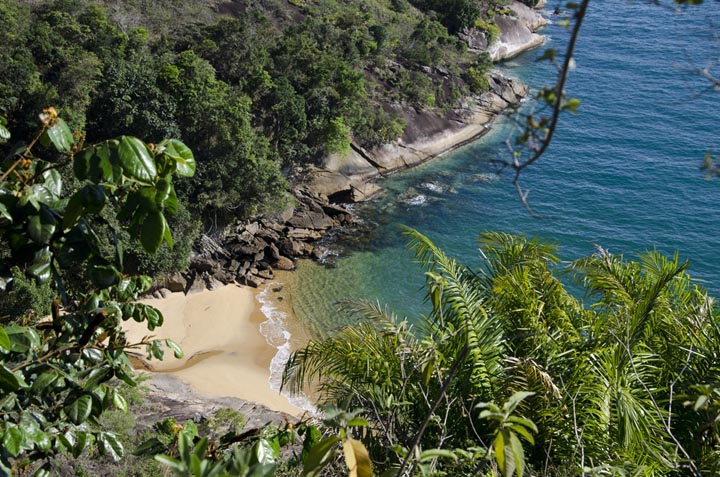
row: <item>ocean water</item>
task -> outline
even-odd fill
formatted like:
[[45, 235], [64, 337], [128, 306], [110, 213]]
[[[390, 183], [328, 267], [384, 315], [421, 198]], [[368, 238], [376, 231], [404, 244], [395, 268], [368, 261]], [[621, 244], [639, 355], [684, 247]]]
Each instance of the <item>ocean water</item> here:
[[[540, 238], [559, 244], [560, 259], [570, 261], [594, 252], [594, 243], [629, 258], [652, 248], [670, 255], [676, 251], [691, 262], [690, 273], [716, 295], [720, 289], [720, 180], [706, 180], [699, 167], [708, 148], [720, 152], [720, 92], [711, 91], [708, 82], [690, 71], [720, 57], [720, 46], [713, 38], [720, 30], [720, 4], [712, 1], [681, 14], [643, 1], [593, 0], [576, 50], [576, 68], [571, 74], [566, 92], [583, 102], [577, 115], [563, 115], [553, 144], [543, 158], [523, 174], [523, 186], [530, 190], [528, 200], [542, 219], [532, 218], [520, 203], [508, 173], [498, 174], [492, 160], [508, 157], [503, 143], [512, 129], [510, 120], [499, 118], [490, 134], [473, 144], [412, 171], [378, 182], [387, 192], [378, 199], [357, 209], [369, 232], [352, 241], [329, 242], [328, 246], [340, 255], [330, 258], [328, 266], [304, 260], [297, 271], [285, 279], [284, 293], [291, 301], [294, 314], [311, 335], [322, 336], [354, 320], [337, 309], [339, 301], [363, 299], [381, 302], [401, 316], [416, 317], [425, 310], [422, 271], [405, 245], [402, 226], [415, 228], [435, 241], [447, 254], [469, 265], [479, 265], [477, 237], [484, 231], [506, 231]], [[535, 88], [552, 82], [556, 73], [550, 65], [534, 61], [548, 47], [564, 49], [568, 31], [552, 24], [542, 32], [548, 39], [546, 46], [499, 65], [504, 74], [518, 77]], [[292, 346], [291, 336], [282, 341]]]

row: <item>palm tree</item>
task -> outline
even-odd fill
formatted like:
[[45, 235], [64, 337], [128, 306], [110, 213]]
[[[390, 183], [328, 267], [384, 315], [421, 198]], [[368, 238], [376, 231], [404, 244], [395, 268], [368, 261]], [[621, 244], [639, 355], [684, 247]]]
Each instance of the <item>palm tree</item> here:
[[[449, 258], [423, 234], [408, 230], [409, 244], [425, 268], [427, 297], [432, 307], [429, 315], [401, 321], [378, 305], [363, 304], [353, 310], [366, 318], [325, 341], [314, 341], [291, 356], [283, 380], [294, 392], [314, 383], [321, 400], [364, 410], [375, 428], [366, 437], [374, 459], [388, 463], [399, 458], [388, 450], [398, 445], [407, 449], [420, 428], [420, 448], [447, 448], [488, 447], [493, 431], [474, 409], [479, 402], [504, 401], [519, 390], [536, 393], [518, 405], [519, 413], [537, 423], [539, 430], [529, 456], [531, 465], [547, 474], [576, 475], [592, 468], [603, 472], [628, 471], [650, 475], [700, 475], [701, 465], [714, 466], [717, 460], [718, 426], [711, 421], [717, 412], [682, 405], [696, 392], [694, 385], [719, 383], [720, 329], [716, 305], [686, 274], [687, 263], [652, 252], [643, 255], [635, 263], [601, 250], [566, 267], [586, 293], [582, 299], [576, 298], [558, 278], [563, 271], [551, 245], [507, 234], [494, 233], [481, 235], [483, 266], [474, 271]], [[475, 463], [477, 470], [488, 464], [484, 461]]]

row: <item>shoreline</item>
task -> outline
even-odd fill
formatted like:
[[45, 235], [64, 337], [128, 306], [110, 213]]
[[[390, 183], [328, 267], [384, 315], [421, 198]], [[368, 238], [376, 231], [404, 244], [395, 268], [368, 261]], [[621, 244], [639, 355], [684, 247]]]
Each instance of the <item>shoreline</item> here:
[[136, 342], [151, 334], [156, 339], [172, 339], [181, 346], [186, 356], [176, 360], [168, 349], [164, 361], [147, 361], [142, 349], [133, 355], [151, 376], [170, 376], [190, 386], [197, 395], [212, 399], [230, 397], [261, 404], [272, 410], [281, 412], [297, 417], [306, 412], [271, 387], [271, 363], [279, 352], [260, 331], [267, 318], [262, 312], [258, 296], [262, 291], [236, 285], [227, 285], [219, 289], [191, 294], [173, 293], [166, 298], [142, 300], [142, 303], [153, 306], [163, 312], [164, 324], [150, 333], [144, 323], [138, 323], [131, 320], [123, 324], [129, 342]]
[[[272, 220], [239, 224], [231, 237], [225, 236], [221, 245], [208, 237], [199, 254], [191, 262], [189, 272], [176, 283], [177, 289], [189, 294], [173, 293], [165, 298], [143, 300], [164, 312], [165, 324], [154, 332], [158, 339], [171, 338], [181, 346], [187, 356], [178, 361], [168, 352], [165, 361], [142, 362], [154, 376], [175, 379], [191, 387], [197, 395], [208, 399], [230, 397], [257, 403], [296, 417], [314, 407], [308, 398], [287, 398], [279, 393], [279, 377], [292, 349], [304, 344], [310, 337], [293, 312], [290, 297], [283, 296], [283, 273], [290, 273], [297, 258], [313, 256], [314, 242], [331, 228], [350, 220], [351, 212], [336, 205], [333, 198], [349, 193], [353, 202], [366, 200], [379, 191], [371, 179], [408, 170], [454, 151], [485, 136], [491, 129], [495, 121], [510, 105], [519, 103], [529, 93], [525, 85], [495, 72], [491, 78], [491, 89], [445, 118], [420, 112], [409, 118], [405, 136], [400, 141], [367, 151], [353, 144], [350, 155], [342, 158], [330, 156], [322, 165], [302, 181], [310, 193], [307, 197], [295, 194], [300, 204]], [[126, 322], [130, 341], [137, 341], [149, 333], [144, 323]], [[528, 43], [516, 53], [537, 47], [538, 43]], [[264, 256], [269, 265], [261, 266], [259, 256]], [[273, 269], [288, 270], [274, 275]], [[241, 287], [235, 281], [253, 288]], [[173, 288], [169, 282], [161, 286]]]

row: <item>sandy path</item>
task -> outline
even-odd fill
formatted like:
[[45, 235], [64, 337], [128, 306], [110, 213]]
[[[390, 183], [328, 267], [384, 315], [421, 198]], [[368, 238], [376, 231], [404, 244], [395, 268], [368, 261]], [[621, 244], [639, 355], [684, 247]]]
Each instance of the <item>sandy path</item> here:
[[229, 285], [217, 290], [202, 292], [186, 296], [181, 293], [173, 293], [169, 298], [144, 300], [143, 303], [149, 304], [162, 311], [165, 321], [163, 326], [150, 333], [143, 324], [130, 320], [124, 324], [129, 342], [137, 342], [144, 336], [151, 334], [158, 338], [171, 338], [183, 348], [186, 357], [180, 360], [174, 358], [171, 351], [167, 349], [164, 361], [151, 360], [152, 372], [170, 373], [191, 385], [197, 393], [211, 397], [235, 397], [263, 404], [271, 409], [299, 416], [303, 411], [289, 403], [286, 398], [270, 388], [268, 381], [270, 362], [276, 351], [259, 331], [259, 326], [265, 319], [255, 299], [256, 292], [249, 288]]

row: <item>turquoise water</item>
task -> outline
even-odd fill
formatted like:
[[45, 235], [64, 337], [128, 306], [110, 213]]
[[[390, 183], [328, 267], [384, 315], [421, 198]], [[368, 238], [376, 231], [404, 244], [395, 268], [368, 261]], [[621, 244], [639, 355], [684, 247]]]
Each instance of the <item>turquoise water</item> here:
[[[316, 334], [322, 334], [348, 322], [348, 317], [335, 310], [339, 300], [364, 298], [386, 303], [400, 315], [411, 316], [423, 312], [423, 273], [405, 247], [400, 225], [412, 226], [431, 238], [450, 255], [470, 265], [478, 265], [477, 238], [482, 231], [506, 231], [539, 237], [560, 244], [559, 254], [563, 260], [572, 260], [594, 252], [594, 243], [627, 257], [654, 248], [668, 254], [677, 251], [691, 262], [691, 273], [715, 294], [720, 290], [719, 250], [720, 222], [720, 180], [707, 181], [699, 169], [705, 152], [711, 147], [720, 152], [720, 92], [711, 91], [706, 81], [688, 71], [719, 57], [720, 48], [712, 40], [720, 25], [720, 5], [712, 2], [679, 15], [669, 9], [623, 0], [593, 0], [576, 53], [577, 69], [571, 73], [567, 94], [583, 101], [578, 115], [562, 117], [556, 138], [547, 154], [522, 177], [532, 206], [544, 218], [535, 220], [521, 206], [508, 174], [495, 175], [490, 160], [507, 157], [503, 142], [511, 129], [507, 120], [498, 120], [492, 133], [475, 143], [419, 169], [378, 182], [387, 192], [378, 200], [359, 209], [359, 214], [372, 231], [359, 242], [330, 245], [345, 252], [331, 268], [305, 261], [287, 283], [296, 315]], [[518, 77], [535, 88], [553, 81], [555, 72], [547, 65], [534, 62], [544, 49], [540, 48], [500, 66], [506, 74]], [[553, 24], [542, 32], [549, 38], [547, 46], [563, 49], [568, 32]]]

